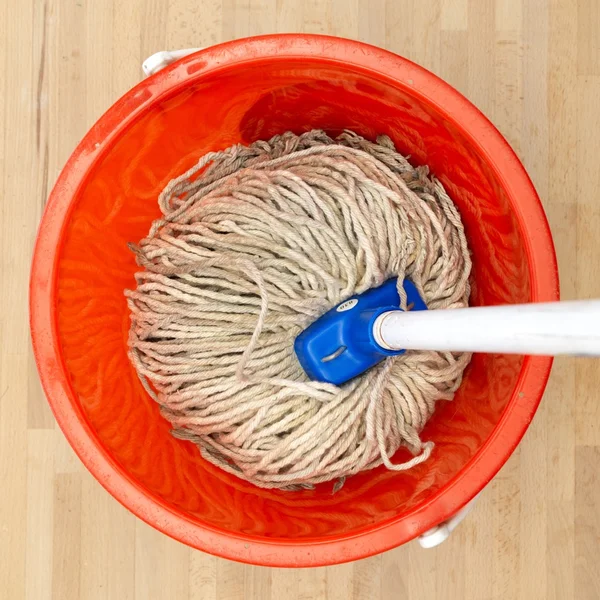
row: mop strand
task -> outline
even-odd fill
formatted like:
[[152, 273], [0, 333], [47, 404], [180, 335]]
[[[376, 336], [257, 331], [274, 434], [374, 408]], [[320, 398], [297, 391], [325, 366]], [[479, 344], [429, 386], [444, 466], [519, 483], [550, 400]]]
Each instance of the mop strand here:
[[[149, 235], [133, 248], [142, 270], [136, 274], [136, 289], [125, 292], [131, 313], [130, 358], [144, 386], [173, 426], [173, 436], [196, 443], [205, 459], [246, 480], [265, 488], [300, 489], [336, 478], [338, 488], [346, 477], [382, 464], [393, 470], [406, 470], [428, 459], [433, 443], [419, 437], [438, 400], [452, 400], [471, 355], [463, 353], [412, 351], [388, 359], [342, 386], [308, 380], [294, 354], [294, 339], [305, 327], [346, 298], [380, 285], [391, 277], [412, 280], [429, 309], [467, 307], [471, 258], [459, 213], [439, 181], [429, 176], [427, 167], [413, 168], [385, 135], [372, 143], [349, 131], [334, 140], [319, 129], [297, 136], [290, 132], [247, 146], [238, 145], [204, 155], [194, 167], [168, 184], [158, 198], [163, 217], [153, 223]], [[391, 458], [401, 446], [412, 454], [399, 461]], [[399, 286], [402, 309], [408, 309], [403, 288]]]

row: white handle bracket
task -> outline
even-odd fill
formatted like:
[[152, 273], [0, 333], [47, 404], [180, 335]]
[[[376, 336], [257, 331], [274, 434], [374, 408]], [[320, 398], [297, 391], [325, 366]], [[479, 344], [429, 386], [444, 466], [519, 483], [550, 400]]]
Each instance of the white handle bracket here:
[[142, 67], [145, 76], [147, 77], [156, 73], [177, 60], [203, 49], [204, 48], [191, 48], [172, 51], [160, 51], [155, 53], [149, 57], [143, 62]]
[[426, 549], [435, 547], [446, 541], [452, 532], [466, 517], [472, 510], [479, 496], [477, 495], [452, 517], [424, 533], [418, 537], [418, 541], [421, 547]]

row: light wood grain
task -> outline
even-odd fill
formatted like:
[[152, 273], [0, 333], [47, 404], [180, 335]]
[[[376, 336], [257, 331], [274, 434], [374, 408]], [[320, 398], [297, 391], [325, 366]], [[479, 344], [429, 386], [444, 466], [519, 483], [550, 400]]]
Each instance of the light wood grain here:
[[600, 438], [599, 361], [558, 359], [540, 410], [521, 446], [483, 495], [475, 511], [441, 548], [425, 551], [412, 544], [355, 564], [301, 571], [244, 566], [193, 551], [156, 532], [128, 513], [84, 470], [56, 427], [39, 386], [27, 333], [27, 280], [34, 236], [49, 189], [78, 140], [107, 107], [141, 78], [141, 60], [158, 49], [209, 45], [235, 37], [275, 31], [305, 31], [353, 37], [391, 49], [433, 70], [471, 98], [497, 125], [519, 153], [543, 199], [556, 242], [564, 298], [600, 296], [600, 272], [597, 241], [600, 229], [600, 12], [597, 0], [8, 0], [0, 3], [0, 266], [0, 597], [12, 600], [52, 598], [249, 600], [274, 598], [347, 600], [409, 599], [596, 599], [600, 597], [598, 558], [600, 551]]

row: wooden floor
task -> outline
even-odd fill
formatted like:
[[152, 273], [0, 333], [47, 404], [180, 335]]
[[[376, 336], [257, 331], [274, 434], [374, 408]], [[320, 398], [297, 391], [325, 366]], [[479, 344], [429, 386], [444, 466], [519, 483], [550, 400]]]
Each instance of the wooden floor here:
[[600, 296], [600, 3], [596, 0], [5, 0], [0, 3], [0, 261], [0, 597], [8, 600], [48, 598], [65, 599], [323, 599], [566, 599], [591, 600], [600, 598], [600, 361], [559, 359], [543, 403], [520, 448], [484, 493], [473, 514], [441, 548], [425, 551], [413, 544], [361, 562], [326, 569], [280, 570], [244, 566], [192, 551], [143, 524], [112, 499], [80, 465], [57, 428], [40, 389], [28, 338], [27, 279], [34, 237], [48, 192], [75, 144], [105, 109], [141, 78], [141, 60], [156, 50], [203, 46], [254, 33], [294, 31], [329, 33], [364, 40], [404, 55], [442, 76], [476, 103], [504, 133], [523, 160], [543, 200], [556, 240], [564, 298]]

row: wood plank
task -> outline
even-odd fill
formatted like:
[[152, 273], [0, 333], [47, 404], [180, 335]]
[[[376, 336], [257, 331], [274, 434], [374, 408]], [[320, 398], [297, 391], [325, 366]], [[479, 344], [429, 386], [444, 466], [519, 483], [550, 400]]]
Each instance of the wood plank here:
[[600, 28], [600, 5], [592, 0], [579, 0], [577, 3], [577, 22], [578, 38], [577, 42], [578, 58], [578, 64], [577, 73], [580, 75], [600, 75], [600, 41], [598, 36], [598, 32]]
[[54, 515], [53, 525], [52, 598], [80, 598], [80, 570], [82, 557], [81, 552], [81, 488], [82, 476], [78, 474], [70, 474], [54, 473], [54, 495], [53, 499]]
[[186, 598], [190, 596], [189, 591], [190, 553], [187, 547], [173, 540], [139, 520], [135, 521], [135, 600], [158, 600], [166, 598]]
[[575, 549], [575, 598], [592, 599], [600, 597], [600, 575], [598, 571], [598, 548], [600, 544], [600, 512], [598, 508], [600, 501], [600, 480], [598, 476], [598, 464], [600, 464], [600, 448], [593, 446], [582, 446], [576, 450], [575, 532], [576, 536]]
[[[577, 178], [575, 187], [577, 200], [576, 240], [577, 246], [576, 279], [575, 289], [577, 295], [583, 298], [600, 297], [600, 267], [594, 250], [600, 225], [600, 202], [598, 198], [598, 183], [600, 183], [600, 166], [594, 158], [600, 149], [600, 144], [593, 132], [595, 127], [600, 126], [600, 116], [595, 108], [600, 92], [600, 77], [580, 76], [577, 80], [577, 147], [576, 152]], [[600, 404], [596, 398], [597, 382], [600, 375], [600, 362], [587, 359], [583, 359], [575, 364], [577, 379], [576, 412], [577, 443], [581, 445], [600, 445]]]
[[112, 498], [91, 476], [86, 474], [82, 479], [81, 500], [81, 533], [80, 598], [87, 600], [100, 600], [113, 597], [123, 600], [135, 600], [135, 582], [139, 581], [139, 576], [145, 573], [137, 570], [136, 566], [143, 563], [143, 559], [135, 555], [139, 553], [144, 556], [155, 548], [139, 548], [136, 543], [135, 532], [136, 518]]

